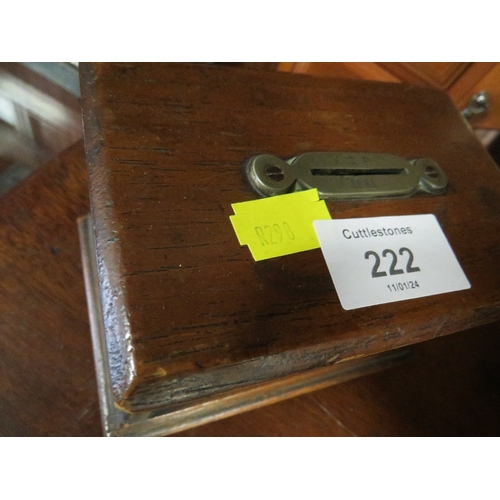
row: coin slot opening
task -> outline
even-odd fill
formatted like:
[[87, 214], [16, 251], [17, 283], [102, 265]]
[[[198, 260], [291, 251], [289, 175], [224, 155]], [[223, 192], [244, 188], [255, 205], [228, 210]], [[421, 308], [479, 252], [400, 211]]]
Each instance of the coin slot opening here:
[[280, 182], [284, 180], [285, 176], [284, 171], [279, 167], [275, 165], [266, 165], [265, 169], [264, 170], [266, 176], [271, 180], [275, 182]]
[[405, 171], [405, 168], [395, 169], [386, 169], [382, 168], [366, 169], [334, 169], [323, 168], [319, 169], [311, 169], [311, 174], [314, 176], [356, 176], [379, 175], [398, 175]]

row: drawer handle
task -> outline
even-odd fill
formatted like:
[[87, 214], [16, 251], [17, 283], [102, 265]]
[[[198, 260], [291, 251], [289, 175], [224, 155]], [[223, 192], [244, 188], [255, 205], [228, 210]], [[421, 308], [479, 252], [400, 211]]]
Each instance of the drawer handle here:
[[468, 103], [467, 107], [461, 111], [462, 116], [468, 120], [473, 117], [481, 114], [486, 113], [489, 108], [489, 94], [485, 91], [480, 91], [472, 96]]

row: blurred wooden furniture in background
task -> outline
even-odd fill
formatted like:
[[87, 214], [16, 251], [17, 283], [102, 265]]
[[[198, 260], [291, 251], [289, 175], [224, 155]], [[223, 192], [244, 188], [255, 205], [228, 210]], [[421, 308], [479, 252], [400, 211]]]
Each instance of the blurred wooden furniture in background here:
[[[78, 83], [78, 68], [72, 65], [61, 63], [0, 63], [0, 196], [27, 177], [37, 168], [47, 162], [78, 141], [82, 136], [81, 116], [78, 87], [74, 88], [74, 82]], [[73, 81], [73, 89], [70, 85], [60, 86]]]
[[485, 128], [500, 129], [500, 64], [493, 62], [489, 63], [445, 62], [424, 62], [412, 63], [396, 62], [392, 63], [334, 62], [307, 62], [291, 63], [281, 62], [278, 67], [280, 71], [331, 77], [361, 79], [390, 82], [404, 82], [436, 88], [446, 91], [460, 109], [466, 108], [470, 98], [479, 91], [487, 91], [490, 97], [490, 109], [486, 114], [475, 117], [472, 123], [476, 127]]

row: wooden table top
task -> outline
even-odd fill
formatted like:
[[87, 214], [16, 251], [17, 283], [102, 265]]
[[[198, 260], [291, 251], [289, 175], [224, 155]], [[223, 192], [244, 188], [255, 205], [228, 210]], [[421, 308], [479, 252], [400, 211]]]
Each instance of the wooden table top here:
[[[86, 146], [101, 291], [116, 403], [129, 412], [200, 401], [248, 386], [266, 383], [409, 345], [500, 319], [500, 270], [498, 236], [500, 228], [500, 173], [446, 94], [410, 85], [319, 79], [311, 77], [205, 65], [157, 64], [81, 64], [81, 77]], [[342, 310], [320, 249], [255, 263], [246, 247], [240, 247], [230, 223], [231, 204], [257, 198], [242, 176], [242, 164], [253, 155], [267, 152], [285, 158], [309, 151], [362, 151], [390, 153], [406, 157], [432, 157], [448, 175], [449, 185], [445, 195], [381, 201], [327, 202], [333, 217], [346, 218], [435, 213], [472, 287], [468, 290], [348, 311]]]
[[0, 435], [15, 436], [57, 435], [96, 436], [102, 435], [102, 430], [81, 262], [76, 219], [89, 211], [88, 191], [83, 148], [80, 142], [58, 158], [44, 166], [0, 199], [0, 268], [2, 278], [0, 282]]

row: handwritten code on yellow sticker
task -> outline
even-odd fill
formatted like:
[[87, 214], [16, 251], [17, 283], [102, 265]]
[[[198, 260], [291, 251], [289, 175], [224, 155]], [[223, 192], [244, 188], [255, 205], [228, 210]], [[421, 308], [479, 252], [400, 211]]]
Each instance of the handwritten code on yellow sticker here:
[[253, 258], [257, 261], [314, 249], [320, 247], [313, 224], [315, 220], [332, 219], [324, 201], [320, 200], [316, 189], [304, 191], [251, 201], [231, 204], [235, 215], [229, 217], [241, 245], [248, 245]]

